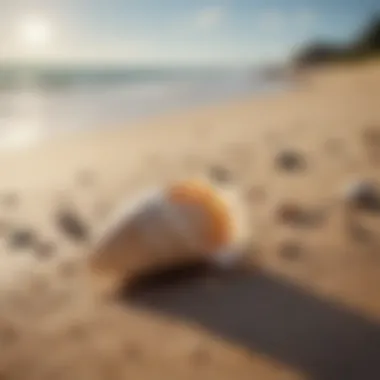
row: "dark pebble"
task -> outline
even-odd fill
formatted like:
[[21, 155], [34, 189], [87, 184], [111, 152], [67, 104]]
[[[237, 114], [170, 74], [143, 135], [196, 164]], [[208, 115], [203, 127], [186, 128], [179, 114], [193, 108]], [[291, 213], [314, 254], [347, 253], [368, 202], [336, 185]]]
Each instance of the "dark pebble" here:
[[277, 168], [282, 171], [297, 172], [306, 170], [307, 165], [304, 156], [299, 153], [295, 151], [284, 151], [279, 153], [278, 153], [275, 159]]
[[209, 171], [209, 175], [212, 180], [219, 183], [227, 183], [232, 182], [233, 177], [231, 171], [226, 168], [222, 166], [212, 166]]
[[353, 206], [359, 210], [378, 213], [380, 212], [380, 191], [378, 187], [373, 183], [369, 181], [358, 181], [348, 185], [346, 190], [345, 195], [346, 200]]
[[70, 239], [78, 242], [87, 240], [89, 236], [89, 232], [87, 227], [77, 214], [73, 211], [69, 210], [59, 210], [56, 216], [56, 222], [59, 229]]
[[324, 220], [325, 213], [322, 212], [322, 210], [308, 210], [294, 203], [286, 203], [278, 207], [277, 216], [280, 222], [286, 224], [301, 227], [315, 227], [323, 222]]
[[27, 229], [17, 229], [13, 231], [12, 231], [8, 237], [8, 241], [10, 248], [14, 249], [18, 249], [31, 248], [33, 247], [37, 239], [35, 234], [33, 230]]
[[277, 215], [280, 221], [286, 223], [299, 223], [299, 221], [302, 221], [304, 215], [303, 209], [299, 206], [295, 204], [290, 203], [286, 203], [278, 207], [277, 211]]
[[279, 253], [282, 258], [289, 261], [295, 261], [301, 258], [303, 251], [303, 250], [300, 244], [296, 242], [290, 241], [289, 242], [285, 242], [280, 245], [279, 249]]

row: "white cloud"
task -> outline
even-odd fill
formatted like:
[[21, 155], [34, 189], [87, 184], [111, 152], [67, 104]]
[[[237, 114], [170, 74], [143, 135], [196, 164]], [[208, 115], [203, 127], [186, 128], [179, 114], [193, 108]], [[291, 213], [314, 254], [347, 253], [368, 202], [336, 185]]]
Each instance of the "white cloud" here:
[[219, 5], [214, 7], [209, 7], [201, 9], [196, 15], [195, 22], [196, 26], [201, 29], [206, 29], [208, 30], [217, 28], [223, 20], [225, 16], [225, 9]]

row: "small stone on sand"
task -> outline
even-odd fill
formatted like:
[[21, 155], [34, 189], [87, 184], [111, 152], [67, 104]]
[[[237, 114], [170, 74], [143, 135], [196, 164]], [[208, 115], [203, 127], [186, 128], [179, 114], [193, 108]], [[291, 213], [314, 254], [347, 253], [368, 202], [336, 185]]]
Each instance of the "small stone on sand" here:
[[210, 178], [214, 181], [218, 183], [227, 183], [232, 182], [232, 175], [231, 171], [224, 167], [215, 165], [210, 168], [209, 173]]
[[299, 153], [295, 151], [289, 150], [278, 153], [275, 159], [277, 168], [282, 171], [295, 172], [304, 171], [307, 165], [304, 157]]
[[287, 224], [299, 223], [303, 218], [304, 214], [304, 210], [298, 205], [294, 203], [286, 203], [279, 206], [276, 213], [280, 221]]
[[59, 229], [69, 238], [75, 241], [84, 241], [88, 239], [89, 233], [88, 229], [84, 223], [80, 218], [74, 211], [66, 209], [67, 210], [59, 210], [56, 215], [56, 222]]
[[344, 199], [359, 210], [371, 212], [380, 212], [380, 191], [378, 187], [372, 182], [367, 180], [358, 180], [348, 184], [344, 190]]
[[285, 203], [279, 206], [277, 210], [277, 216], [280, 222], [285, 224], [297, 226], [302, 227], [314, 227], [323, 222], [325, 214], [321, 210], [317, 210], [307, 209], [298, 204], [289, 202], [290, 203]]
[[31, 230], [26, 228], [22, 229], [16, 229], [10, 233], [8, 237], [8, 241], [10, 248], [15, 249], [21, 249], [28, 248], [32, 247], [35, 243], [36, 241], [36, 237], [35, 233]]

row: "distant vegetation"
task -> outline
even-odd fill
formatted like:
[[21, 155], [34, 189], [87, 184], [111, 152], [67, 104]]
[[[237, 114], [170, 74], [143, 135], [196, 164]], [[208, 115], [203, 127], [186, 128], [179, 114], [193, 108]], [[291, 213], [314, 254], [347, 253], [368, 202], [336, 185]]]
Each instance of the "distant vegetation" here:
[[375, 56], [380, 56], [380, 14], [376, 14], [370, 21], [366, 27], [352, 42], [345, 46], [340, 46], [337, 44], [321, 42], [317, 42], [305, 47], [299, 51], [294, 58], [294, 62], [297, 67], [306, 67], [335, 62], [344, 61], [344, 62], [361, 60]]

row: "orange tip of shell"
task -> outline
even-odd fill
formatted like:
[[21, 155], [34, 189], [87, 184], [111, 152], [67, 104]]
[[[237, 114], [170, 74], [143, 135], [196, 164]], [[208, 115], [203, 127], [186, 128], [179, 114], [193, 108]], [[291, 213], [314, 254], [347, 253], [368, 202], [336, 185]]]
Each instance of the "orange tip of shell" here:
[[215, 188], [205, 182], [197, 180], [188, 180], [171, 185], [168, 190], [169, 194], [169, 200], [175, 203], [180, 204], [193, 205], [202, 209], [206, 220], [206, 227], [204, 234], [205, 248], [207, 252], [212, 253], [231, 243], [234, 235], [235, 228], [231, 211], [223, 198]]

